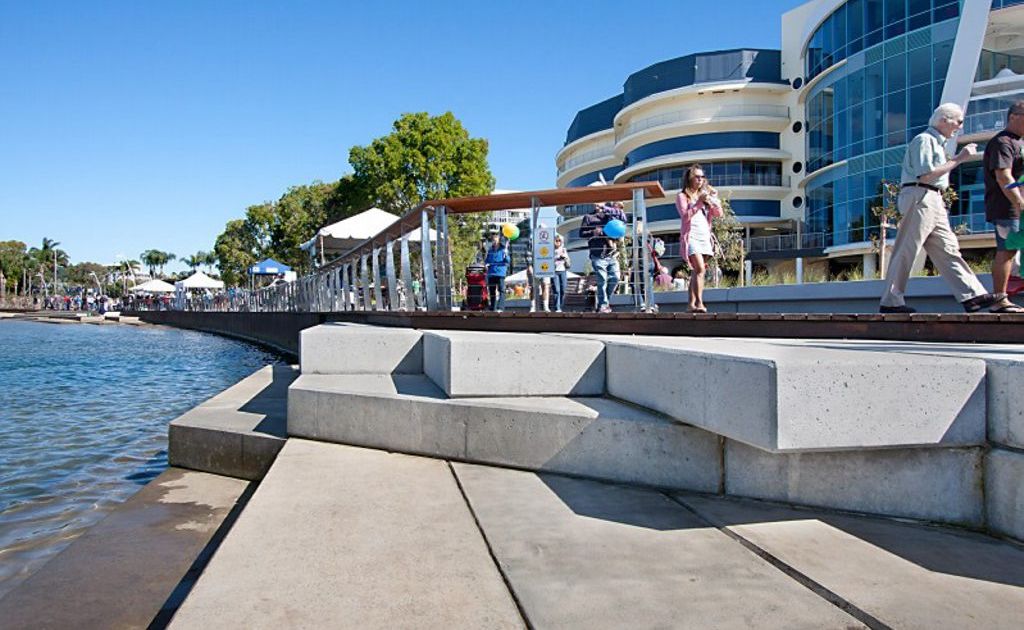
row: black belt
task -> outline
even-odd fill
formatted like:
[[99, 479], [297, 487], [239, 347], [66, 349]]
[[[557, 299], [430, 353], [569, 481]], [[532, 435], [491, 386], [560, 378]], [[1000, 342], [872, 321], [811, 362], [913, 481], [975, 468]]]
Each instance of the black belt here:
[[915, 187], [924, 188], [941, 194], [943, 191], [942, 189], [936, 186], [928, 184], [920, 183], [914, 182], [916, 183], [902, 183], [900, 188]]

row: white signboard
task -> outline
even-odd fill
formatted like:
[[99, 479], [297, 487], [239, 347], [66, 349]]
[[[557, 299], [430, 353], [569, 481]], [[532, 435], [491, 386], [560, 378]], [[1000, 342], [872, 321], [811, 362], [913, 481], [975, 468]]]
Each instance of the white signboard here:
[[534, 241], [534, 268], [535, 276], [539, 278], [554, 276], [554, 263], [555, 259], [554, 244], [555, 228], [541, 226], [536, 229]]

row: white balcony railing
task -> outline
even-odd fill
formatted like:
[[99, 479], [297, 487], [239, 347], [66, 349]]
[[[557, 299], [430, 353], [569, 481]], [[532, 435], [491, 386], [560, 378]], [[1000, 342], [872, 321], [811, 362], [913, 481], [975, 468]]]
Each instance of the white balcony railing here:
[[679, 110], [639, 119], [616, 131], [616, 142], [626, 137], [643, 130], [669, 124], [710, 120], [722, 118], [749, 117], [764, 117], [789, 119], [789, 107], [781, 105], [751, 104], [736, 104], [713, 107]]
[[613, 155], [614, 151], [614, 144], [609, 144], [591, 150], [576, 154], [564, 161], [558, 170], [559, 174], [586, 162]]

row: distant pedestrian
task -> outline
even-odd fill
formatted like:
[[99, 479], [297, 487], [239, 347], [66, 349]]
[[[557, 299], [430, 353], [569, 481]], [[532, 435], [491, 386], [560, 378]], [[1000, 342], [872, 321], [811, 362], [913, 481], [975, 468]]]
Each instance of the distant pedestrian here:
[[1010, 278], [1014, 265], [1018, 261], [1019, 251], [1008, 249], [1007, 239], [1020, 232], [1021, 213], [1024, 208], [1024, 195], [1016, 184], [1024, 174], [1024, 139], [1024, 101], [1017, 101], [1008, 109], [1006, 128], [988, 141], [984, 154], [985, 211], [987, 220], [993, 224], [995, 232], [996, 252], [992, 268], [993, 293], [1002, 298], [991, 307], [990, 311], [1004, 313], [1024, 313], [1024, 309], [1010, 301], [1006, 295]]
[[957, 300], [967, 312], [975, 312], [998, 302], [1003, 298], [988, 294], [961, 255], [958, 240], [951, 228], [942, 195], [949, 185], [949, 175], [957, 166], [977, 154], [977, 145], [968, 143], [953, 159], [946, 159], [945, 143], [959, 132], [963, 124], [963, 109], [958, 105], [947, 102], [934, 110], [927, 130], [916, 136], [908, 146], [902, 163], [901, 188], [898, 199], [898, 208], [901, 216], [897, 236], [886, 274], [886, 282], [879, 309], [883, 313], [913, 313], [916, 309], [906, 306], [904, 296], [908, 279], [916, 257], [922, 246], [942, 276], [950, 286]]
[[688, 283], [685, 277], [684, 271], [681, 269], [677, 269], [672, 280], [672, 289], [675, 291], [683, 291], [688, 290]]
[[605, 236], [604, 228], [611, 220], [627, 221], [620, 202], [612, 202], [605, 204], [595, 204], [595, 211], [583, 217], [579, 233], [582, 238], [588, 238], [588, 245], [591, 264], [597, 280], [596, 291], [596, 309], [600, 312], [611, 312], [610, 301], [619, 281], [620, 270], [617, 256], [618, 246], [617, 240]]
[[501, 244], [501, 236], [496, 233], [492, 237], [492, 243], [486, 254], [485, 261], [487, 268], [487, 281], [490, 310], [502, 313], [504, 307], [505, 293], [505, 279], [508, 274], [510, 263], [509, 251]]
[[683, 251], [683, 257], [689, 262], [691, 269], [691, 276], [689, 284], [689, 312], [706, 313], [707, 309], [703, 302], [703, 292], [707, 267], [705, 259], [714, 255], [712, 243], [712, 222], [715, 217], [722, 216], [723, 210], [715, 189], [709, 185], [703, 169], [698, 163], [688, 169], [685, 176], [685, 185], [676, 198], [676, 208], [680, 216], [680, 246]]
[[552, 283], [552, 292], [554, 300], [555, 312], [563, 312], [564, 305], [567, 286], [567, 279], [568, 271], [572, 265], [566, 249], [561, 235], [556, 235], [554, 242], [554, 277]]

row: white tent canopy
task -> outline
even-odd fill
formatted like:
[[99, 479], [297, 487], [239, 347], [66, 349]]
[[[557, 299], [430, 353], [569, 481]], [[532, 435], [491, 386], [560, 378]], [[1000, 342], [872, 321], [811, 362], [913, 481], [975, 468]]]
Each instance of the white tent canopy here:
[[188, 289], [220, 289], [224, 288], [224, 282], [212, 278], [201, 271], [197, 272], [185, 279], [175, 283], [175, 288]]
[[[505, 278], [506, 284], [516, 285], [517, 284], [525, 284], [529, 282], [527, 272], [525, 269]], [[567, 278], [576, 278], [580, 277], [580, 275], [568, 270], [567, 274]]]
[[172, 285], [162, 280], [154, 279], [136, 286], [132, 290], [136, 292], [165, 293], [170, 293], [175, 291], [175, 286]]
[[[381, 232], [399, 220], [398, 216], [377, 208], [371, 208], [363, 212], [320, 229], [313, 238], [301, 244], [300, 248], [315, 256], [322, 248], [325, 259], [340, 255]], [[420, 231], [416, 228], [409, 237], [411, 241], [420, 241]], [[436, 240], [436, 230], [430, 229], [430, 241]]]

